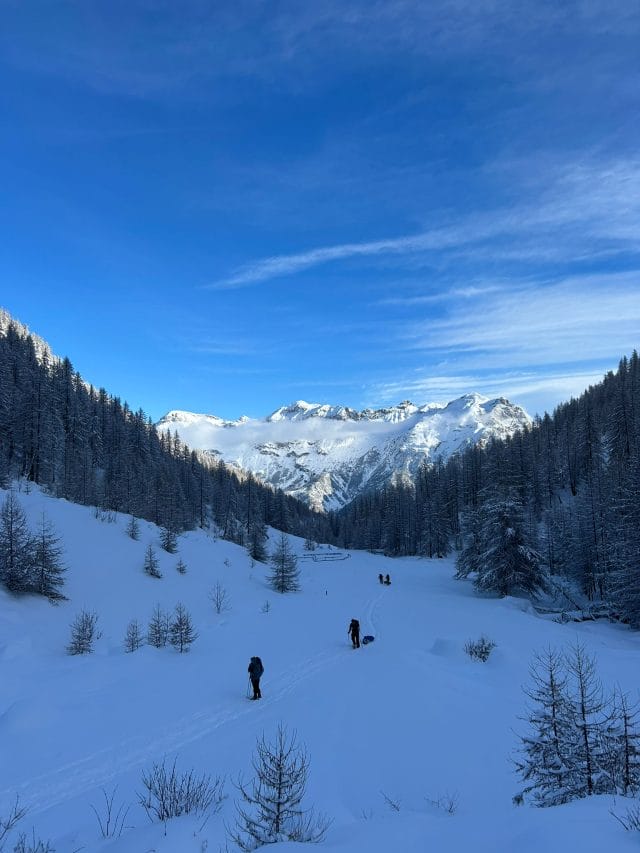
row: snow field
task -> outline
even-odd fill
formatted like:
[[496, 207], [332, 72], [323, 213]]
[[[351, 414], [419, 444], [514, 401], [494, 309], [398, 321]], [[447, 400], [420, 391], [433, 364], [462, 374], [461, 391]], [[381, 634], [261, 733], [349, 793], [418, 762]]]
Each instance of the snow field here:
[[[151, 825], [136, 801], [142, 770], [165, 758], [178, 758], [178, 767], [234, 778], [251, 776], [250, 762], [257, 736], [273, 737], [279, 722], [296, 731], [311, 757], [306, 803], [334, 818], [325, 842], [316, 849], [342, 853], [421, 853], [425, 851], [561, 851], [574, 844], [584, 851], [637, 849], [637, 841], [609, 816], [612, 798], [595, 798], [552, 809], [514, 808], [511, 797], [521, 787], [508, 759], [517, 744], [516, 731], [524, 731], [525, 698], [522, 692], [533, 651], [550, 644], [561, 648], [579, 638], [595, 657], [606, 689], [617, 683], [637, 701], [640, 636], [621, 626], [591, 623], [561, 625], [538, 615], [525, 600], [479, 598], [467, 582], [454, 581], [452, 560], [394, 560], [355, 551], [348, 560], [333, 562], [300, 561], [302, 592], [280, 596], [266, 586], [267, 567], [251, 563], [243, 549], [198, 531], [180, 536], [178, 554], [170, 555], [160, 549], [157, 528], [143, 521], [138, 542], [125, 536], [126, 516], [111, 524], [98, 521], [90, 509], [47, 497], [35, 489], [18, 495], [33, 528], [44, 508], [64, 543], [69, 601], [54, 605], [36, 598], [15, 599], [0, 591], [0, 815], [17, 792], [30, 810], [21, 827], [51, 841], [58, 853], [81, 849], [119, 853], [219, 850], [226, 840], [224, 822], [233, 823], [235, 791], [228, 780], [224, 809], [206, 822], [187, 816], [163, 826]], [[199, 637], [188, 654], [146, 647], [127, 655], [122, 648], [128, 620], [136, 617], [145, 628], [157, 602], [170, 611], [180, 600], [189, 610]], [[83, 606], [98, 613], [101, 635], [91, 656], [66, 656], [70, 622]], [[100, 807], [102, 792], [117, 786], [116, 801], [131, 804], [121, 838], [102, 841], [91, 804]], [[247, 664], [254, 653], [264, 660], [263, 701], [247, 702]], [[487, 663], [473, 662], [462, 650], [466, 641], [485, 633], [498, 644]], [[352, 616], [361, 620], [361, 634], [374, 633], [376, 642], [353, 651], [346, 630]], [[217, 616], [207, 594], [218, 580], [228, 592], [231, 609]], [[142, 572], [145, 549], [153, 543], [164, 578], [155, 580]], [[446, 795], [457, 795], [458, 809], [453, 816], [432, 802]], [[391, 588], [378, 584], [378, 572], [391, 573]], [[174, 569], [180, 556], [188, 566], [184, 577]], [[385, 803], [383, 794], [399, 804], [397, 813]], [[292, 843], [275, 845], [274, 851], [301, 847]], [[616, 809], [623, 814], [628, 804], [618, 799]], [[300, 555], [302, 542], [291, 540]]]

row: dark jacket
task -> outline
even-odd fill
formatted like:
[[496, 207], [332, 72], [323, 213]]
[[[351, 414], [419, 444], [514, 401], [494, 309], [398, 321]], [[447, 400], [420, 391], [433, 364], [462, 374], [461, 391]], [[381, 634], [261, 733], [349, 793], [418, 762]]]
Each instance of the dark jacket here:
[[360, 626], [358, 620], [352, 619], [348, 629], [348, 633], [353, 636], [355, 635], [359, 635]]
[[260, 658], [254, 655], [251, 659], [248, 669], [249, 674], [252, 679], [260, 679], [264, 671], [264, 668]]

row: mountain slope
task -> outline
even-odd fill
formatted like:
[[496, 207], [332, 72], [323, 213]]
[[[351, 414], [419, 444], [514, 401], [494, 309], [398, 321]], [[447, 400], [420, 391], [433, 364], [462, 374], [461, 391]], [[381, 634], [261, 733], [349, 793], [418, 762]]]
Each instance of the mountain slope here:
[[172, 410], [158, 422], [158, 429], [177, 431], [181, 439], [194, 448], [202, 450], [237, 467], [251, 472], [259, 478], [309, 503], [313, 508], [329, 510], [342, 507], [364, 491], [380, 488], [395, 478], [412, 478], [424, 460], [445, 459], [470, 444], [507, 436], [531, 422], [525, 411], [503, 398], [490, 400], [477, 394], [468, 394], [447, 404], [415, 405], [407, 401], [393, 407], [358, 411], [346, 407], [298, 402], [280, 408], [264, 419], [242, 418], [228, 422], [214, 416]]

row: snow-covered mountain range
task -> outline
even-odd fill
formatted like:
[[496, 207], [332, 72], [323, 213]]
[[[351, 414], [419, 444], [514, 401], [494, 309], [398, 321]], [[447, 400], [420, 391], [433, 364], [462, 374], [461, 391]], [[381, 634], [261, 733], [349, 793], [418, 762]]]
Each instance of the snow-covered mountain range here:
[[529, 415], [520, 407], [503, 398], [490, 399], [472, 392], [446, 404], [435, 403], [419, 406], [407, 401], [389, 408], [357, 410], [345, 407], [299, 401], [278, 409], [264, 419], [241, 418], [232, 422], [210, 415], [172, 410], [158, 422], [159, 429], [174, 431], [191, 447], [205, 452], [255, 476], [307, 502], [314, 508], [328, 510], [344, 506], [364, 491], [376, 489], [393, 480], [412, 478], [424, 460], [444, 459], [473, 443], [485, 441], [492, 437], [506, 437], [531, 422]]

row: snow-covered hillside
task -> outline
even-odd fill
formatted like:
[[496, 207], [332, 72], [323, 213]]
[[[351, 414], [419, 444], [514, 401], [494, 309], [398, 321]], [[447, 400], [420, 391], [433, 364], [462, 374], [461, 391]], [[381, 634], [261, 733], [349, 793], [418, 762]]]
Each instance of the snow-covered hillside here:
[[235, 421], [226, 421], [214, 416], [178, 411], [169, 412], [158, 424], [158, 428], [177, 431], [183, 441], [243, 470], [250, 471], [262, 480], [306, 501], [316, 509], [335, 509], [345, 505], [364, 491], [380, 488], [394, 478], [412, 478], [424, 460], [444, 459], [472, 443], [485, 441], [491, 437], [506, 437], [531, 422], [524, 410], [502, 398], [490, 400], [477, 394], [468, 394], [447, 404], [415, 405], [406, 401], [394, 407], [359, 411], [344, 407], [298, 402], [279, 409], [264, 419], [241, 418]]
[[[57, 853], [82, 851], [189, 853], [225, 849], [225, 823], [233, 825], [235, 791], [230, 782], [222, 812], [208, 819], [185, 817], [161, 825], [150, 823], [137, 801], [142, 772], [157, 761], [178, 759], [178, 768], [248, 779], [257, 736], [271, 738], [282, 722], [307, 746], [311, 766], [306, 802], [334, 819], [324, 842], [313, 850], [335, 853], [463, 853], [564, 851], [570, 846], [584, 853], [637, 850], [637, 840], [610, 817], [611, 797], [595, 797], [548, 809], [512, 806], [512, 795], [521, 787], [510, 762], [525, 705], [522, 691], [533, 651], [551, 645], [563, 647], [579, 638], [596, 657], [605, 685], [617, 683], [637, 701], [640, 635], [618, 625], [590, 623], [562, 625], [536, 614], [526, 600], [476, 597], [468, 583], [454, 580], [451, 560], [395, 559], [354, 552], [340, 560], [301, 560], [301, 592], [282, 596], [269, 591], [266, 566], [252, 565], [243, 549], [198, 531], [181, 536], [176, 556], [160, 551], [157, 528], [142, 522], [140, 541], [128, 539], [122, 515], [112, 523], [97, 520], [91, 510], [33, 492], [17, 495], [34, 528], [44, 509], [62, 537], [66, 548], [68, 601], [54, 605], [37, 598], [14, 598], [0, 590], [0, 817], [17, 793], [29, 810], [21, 828], [49, 840]], [[146, 647], [128, 655], [122, 648], [126, 625], [134, 616], [146, 624], [156, 603], [170, 610], [179, 600], [190, 610], [199, 636], [189, 654]], [[65, 654], [70, 622], [82, 607], [97, 612], [102, 634], [92, 655], [74, 658]], [[121, 838], [102, 840], [92, 804], [103, 814], [103, 793], [115, 790], [115, 804], [130, 804]], [[261, 702], [246, 701], [247, 664], [256, 653], [265, 663]], [[485, 632], [498, 644], [487, 663], [472, 662], [463, 651], [464, 642]], [[345, 632], [352, 616], [377, 639], [371, 645], [353, 651]], [[206, 595], [218, 580], [228, 592], [231, 608], [217, 616]], [[147, 545], [156, 545], [163, 577], [157, 581], [142, 572]], [[378, 572], [391, 573], [391, 587], [378, 584]], [[454, 814], [441, 807], [455, 794], [458, 804]], [[188, 566], [184, 576], [174, 568], [180, 556]], [[285, 842], [272, 851], [306, 849]], [[623, 814], [628, 804], [619, 800], [615, 810]], [[398, 804], [399, 812], [389, 807], [384, 796]], [[291, 542], [301, 556], [301, 542]]]

